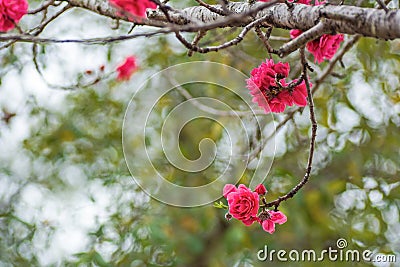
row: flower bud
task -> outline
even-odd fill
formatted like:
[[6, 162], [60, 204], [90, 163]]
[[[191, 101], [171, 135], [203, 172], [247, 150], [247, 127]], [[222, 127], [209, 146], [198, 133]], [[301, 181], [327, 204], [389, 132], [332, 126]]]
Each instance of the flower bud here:
[[258, 193], [260, 195], [264, 195], [268, 192], [267, 191], [264, 185], [262, 184], [258, 184], [254, 191], [254, 192]]

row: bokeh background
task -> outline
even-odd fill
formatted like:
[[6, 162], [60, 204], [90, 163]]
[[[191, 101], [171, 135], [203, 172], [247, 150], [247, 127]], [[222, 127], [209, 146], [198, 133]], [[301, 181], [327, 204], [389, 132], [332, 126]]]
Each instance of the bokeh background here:
[[[266, 245], [271, 249], [313, 249], [317, 251], [336, 246], [337, 238], [347, 239], [349, 249], [368, 250], [397, 255], [397, 262], [390, 265], [400, 267], [400, 183], [399, 179], [400, 165], [400, 42], [363, 38], [347, 54], [314, 95], [318, 128], [317, 143], [311, 180], [294, 198], [282, 204], [280, 208], [288, 217], [288, 222], [279, 226], [273, 235], [264, 232], [259, 225], [247, 227], [235, 220], [228, 222], [224, 219], [225, 211], [209, 205], [196, 208], [177, 208], [153, 200], [138, 187], [130, 175], [124, 159], [121, 137], [125, 111], [131, 98], [142, 82], [158, 71], [175, 64], [190, 61], [205, 60], [227, 64], [247, 74], [268, 56], [264, 47], [253, 33], [239, 45], [216, 53], [187, 55], [187, 51], [170, 35], [97, 45], [67, 44], [42, 44], [35, 47], [27, 43], [10, 44], [0, 50], [0, 204], [0, 266], [260, 266], [288, 264], [292, 266], [319, 266], [322, 262], [259, 262], [256, 253]], [[295, 115], [276, 136], [276, 152], [272, 167], [264, 183], [269, 190], [268, 199], [272, 200], [288, 191], [303, 177], [307, 161], [310, 131], [307, 108]], [[65, 13], [46, 28], [42, 35], [61, 39], [98, 37], [128, 33], [131, 26], [120, 21], [117, 30], [115, 21], [75, 8]], [[224, 132], [218, 123], [202, 119], [192, 121], [181, 132], [179, 142], [183, 154], [192, 160], [199, 157], [198, 143], [205, 138], [211, 138], [219, 147], [224, 145]], [[178, 171], [163, 159], [154, 165], [168, 175], [168, 179], [176, 184], [197, 185], [210, 182], [219, 170], [215, 167], [198, 175]], [[157, 141], [159, 127], [169, 110], [185, 100], [179, 93], [171, 92], [159, 102], [153, 112], [154, 126], [152, 138]], [[140, 68], [128, 82], [116, 82], [114, 69], [126, 56], [137, 55]], [[234, 95], [221, 93], [221, 88], [205, 85], [201, 87], [185, 87], [192, 95], [212, 97], [229, 104], [237, 101]], [[214, 45], [222, 37], [234, 37], [240, 30], [218, 30], [203, 40]], [[284, 59], [291, 63], [291, 76], [296, 78], [300, 74], [298, 52]], [[326, 266], [365, 266], [365, 262], [325, 262]], [[35, 16], [26, 16], [21, 22], [21, 28], [36, 24]], [[147, 142], [147, 146], [155, 153], [163, 154], [159, 142]], [[314, 79], [328, 63], [316, 66], [308, 55], [315, 72], [310, 75]], [[247, 184], [253, 171], [250, 167], [239, 179]], [[290, 37], [287, 30], [275, 30], [273, 36]], [[285, 114], [275, 114], [274, 118], [277, 123], [285, 118]], [[33, 62], [34, 48], [37, 52], [37, 67]], [[214, 73], [229, 81], [227, 73]], [[171, 1], [175, 6], [189, 4], [178, 1]], [[372, 263], [376, 266], [390, 266], [389, 263]], [[274, 40], [273, 46], [277, 47], [283, 42]], [[29, 1], [33, 8], [40, 1]], [[364, 6], [372, 5], [372, 1], [364, 1]], [[145, 31], [149, 29], [139, 28], [134, 31]]]

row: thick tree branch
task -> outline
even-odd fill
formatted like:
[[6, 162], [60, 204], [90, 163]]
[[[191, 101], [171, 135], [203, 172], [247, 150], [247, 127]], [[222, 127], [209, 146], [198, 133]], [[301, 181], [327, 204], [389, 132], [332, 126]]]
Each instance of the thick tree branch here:
[[115, 19], [129, 20], [128, 17], [122, 17], [116, 13], [116, 9], [110, 6], [110, 5], [107, 0], [66, 0], [70, 5], [83, 8], [92, 11], [101, 15], [109, 17]]
[[[177, 24], [188, 24], [187, 18], [191, 18], [206, 24], [225, 21], [226, 23], [221, 23], [220, 27], [237, 26], [245, 26], [255, 19], [266, 17], [266, 22], [275, 27], [290, 29], [298, 29], [305, 31], [317, 25], [321, 18], [327, 18], [326, 25], [330, 32], [334, 33], [338, 32], [348, 34], [359, 34], [370, 37], [385, 39], [391, 39], [400, 38], [400, 10], [392, 10], [388, 12], [382, 10], [370, 8], [363, 8], [352, 6], [338, 6], [330, 5], [310, 6], [297, 4], [290, 8], [285, 4], [277, 4], [265, 9], [258, 11], [254, 17], [250, 16], [243, 17], [239, 20], [231, 21], [229, 17], [248, 12], [259, 7], [264, 3], [257, 3], [253, 5], [241, 2], [231, 2], [226, 6], [234, 15], [223, 17], [217, 14], [204, 7], [199, 6], [186, 8], [171, 16], [173, 22]], [[154, 20], [165, 21], [165, 16], [158, 11], [149, 12], [149, 18]], [[218, 4], [214, 8], [221, 8]]]

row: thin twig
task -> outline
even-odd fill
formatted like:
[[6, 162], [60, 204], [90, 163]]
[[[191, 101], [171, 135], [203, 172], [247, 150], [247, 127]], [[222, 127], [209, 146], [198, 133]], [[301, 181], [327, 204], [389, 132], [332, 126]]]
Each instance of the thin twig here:
[[312, 94], [308, 77], [307, 73], [308, 69], [308, 64], [305, 57], [304, 47], [300, 50], [301, 54], [301, 58], [303, 66], [303, 74], [308, 96], [308, 102], [310, 114], [310, 118], [312, 130], [311, 134], [310, 143], [310, 148], [307, 165], [306, 172], [302, 180], [291, 190], [285, 195], [280, 197], [275, 200], [268, 203], [263, 206], [265, 207], [270, 207], [274, 206], [276, 211], [277, 210], [281, 202], [293, 197], [309, 180], [312, 168], [313, 157], [315, 149], [315, 142], [317, 131], [317, 122], [315, 116], [314, 106]]
[[[21, 32], [21, 34], [31, 36], [38, 36], [45, 28], [47, 26], [53, 21], [67, 10], [71, 8], [71, 6], [70, 5], [66, 5], [66, 6], [52, 16], [46, 20], [42, 20], [41, 23], [37, 26], [24, 33]], [[0, 47], [0, 50], [7, 48], [18, 41], [19, 40], [10, 40], [9, 42], [4, 45]], [[1, 40], [1, 35], [0, 37], [0, 42]]]
[[270, 35], [269, 40], [274, 41], [281, 41], [286, 42], [291, 40], [291, 38], [279, 36], [271, 36]]
[[266, 18], [265, 16], [264, 16], [250, 23], [246, 26], [243, 29], [239, 35], [235, 38], [229, 41], [217, 46], [213, 46], [205, 47], [203, 48], [198, 46], [194, 46], [190, 43], [178, 32], [174, 33], [179, 41], [187, 48], [196, 52], [203, 53], [207, 53], [212, 51], [216, 52], [220, 50], [231, 46], [236, 45], [241, 42], [247, 33], [254, 27], [264, 22]]
[[98, 45], [134, 39], [140, 37], [150, 37], [162, 34], [170, 33], [171, 31], [168, 29], [164, 30], [160, 30], [152, 32], [131, 34], [132, 35], [123, 35], [107, 37], [103, 37], [82, 39], [66, 39], [44, 38], [30, 35], [26, 34], [16, 35], [10, 35], [8, 34], [0, 35], [0, 42], [9, 41], [16, 41], [28, 43], [46, 44], [53, 43], [77, 43], [89, 45]]
[[[199, 31], [196, 35], [194, 39], [193, 40], [191, 45], [193, 46], [197, 46], [200, 40], [206, 35], [206, 31]], [[191, 57], [193, 54], [193, 50], [190, 49], [188, 52], [188, 56]]]
[[227, 15], [227, 13], [222, 9], [220, 9], [208, 4], [201, 0], [194, 0], [199, 3], [199, 5], [203, 6], [210, 10], [210, 11], [220, 15], [223, 16]]
[[262, 32], [260, 26], [256, 26], [254, 30], [259, 38], [263, 43], [265, 47], [266, 47], [270, 58], [272, 58], [272, 55], [270, 54], [276, 54], [278, 53], [277, 50], [273, 49], [271, 45], [269, 43], [268, 39]]
[[389, 10], [386, 5], [382, 0], [376, 0], [376, 1], [381, 8], [385, 10], [385, 12], [389, 12]]
[[32, 29], [29, 31], [31, 34], [36, 36], [43, 31], [45, 27], [66, 11], [71, 8], [73, 7], [69, 5], [64, 6], [61, 10], [57, 12], [52, 16], [42, 23], [36, 27]]
[[83, 84], [78, 81], [77, 83], [65, 86], [56, 85], [49, 82], [48, 81], [45, 77], [40, 67], [37, 57], [38, 54], [37, 51], [38, 44], [33, 44], [32, 48], [32, 52], [33, 58], [32, 58], [36, 71], [38, 72], [42, 79], [46, 84], [46, 85], [52, 89], [65, 90], [75, 90], [78, 88], [86, 88], [94, 85], [100, 82], [100, 81], [109, 77], [114, 73], [112, 72], [107, 74], [101, 77], [102, 76], [98, 76], [93, 79], [93, 80]]

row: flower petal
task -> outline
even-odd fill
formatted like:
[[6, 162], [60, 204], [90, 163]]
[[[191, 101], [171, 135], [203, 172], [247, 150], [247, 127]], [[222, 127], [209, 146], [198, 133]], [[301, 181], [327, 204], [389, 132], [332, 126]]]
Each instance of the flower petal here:
[[270, 220], [275, 223], [282, 224], [286, 222], [287, 220], [287, 218], [282, 212], [278, 211], [270, 211], [270, 216], [271, 216]]
[[275, 223], [270, 220], [265, 220], [262, 222], [262, 226], [263, 230], [271, 234], [274, 233], [275, 229]]
[[237, 190], [235, 186], [236, 185], [230, 184], [226, 184], [223, 189], [223, 195], [226, 199], [228, 195], [228, 194], [232, 192], [236, 192]]
[[254, 191], [255, 192], [259, 194], [259, 195], [263, 195], [267, 193], [267, 190], [263, 184], [258, 184], [260, 185], [257, 185]]

